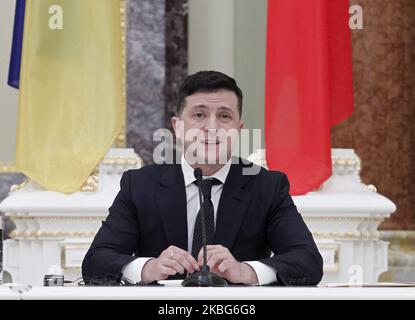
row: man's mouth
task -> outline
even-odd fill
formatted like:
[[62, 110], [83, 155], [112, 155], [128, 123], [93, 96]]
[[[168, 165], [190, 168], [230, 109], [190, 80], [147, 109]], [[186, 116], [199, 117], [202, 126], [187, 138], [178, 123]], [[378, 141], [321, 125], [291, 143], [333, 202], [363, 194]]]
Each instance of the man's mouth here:
[[217, 139], [213, 139], [215, 140], [205, 140], [201, 143], [204, 143], [206, 145], [217, 145], [221, 142]]

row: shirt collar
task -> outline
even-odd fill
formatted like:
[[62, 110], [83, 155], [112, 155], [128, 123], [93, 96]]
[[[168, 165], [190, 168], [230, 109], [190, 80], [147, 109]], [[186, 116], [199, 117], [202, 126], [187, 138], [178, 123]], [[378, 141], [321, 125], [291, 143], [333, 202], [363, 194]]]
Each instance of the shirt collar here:
[[[188, 163], [185, 158], [183, 154], [182, 153], [181, 160], [181, 166], [184, 178], [185, 186], [186, 187], [196, 181], [196, 179], [194, 176], [194, 170]], [[231, 158], [222, 168], [221, 168], [216, 172], [210, 176], [207, 177], [211, 178], [215, 178], [222, 182], [224, 184], [225, 182], [230, 169], [231, 162]], [[203, 176], [204, 179], [207, 176]]]

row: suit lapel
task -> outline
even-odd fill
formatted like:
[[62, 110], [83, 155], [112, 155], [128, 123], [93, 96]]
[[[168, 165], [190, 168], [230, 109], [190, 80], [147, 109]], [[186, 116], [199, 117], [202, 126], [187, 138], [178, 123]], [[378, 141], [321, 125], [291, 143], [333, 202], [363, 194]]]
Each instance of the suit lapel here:
[[239, 164], [232, 164], [223, 188], [218, 207], [217, 216], [215, 236], [215, 243], [220, 244], [226, 247], [230, 250], [232, 249], [238, 233], [246, 213], [251, 196], [250, 192], [243, 188], [252, 177], [247, 175], [242, 175], [242, 166]]
[[167, 239], [170, 244], [186, 250], [188, 245], [187, 234], [187, 203], [183, 176], [180, 164], [173, 164], [171, 165], [163, 165], [162, 172], [159, 179], [159, 184], [157, 197], [160, 214]]

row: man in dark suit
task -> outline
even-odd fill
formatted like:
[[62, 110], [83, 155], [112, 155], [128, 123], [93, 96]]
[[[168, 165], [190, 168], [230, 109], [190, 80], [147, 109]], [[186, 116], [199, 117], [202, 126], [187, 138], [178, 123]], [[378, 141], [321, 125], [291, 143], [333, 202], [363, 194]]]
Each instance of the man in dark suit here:
[[[202, 71], [188, 77], [180, 87], [177, 115], [171, 119], [176, 136], [183, 142], [184, 152], [179, 163], [149, 165], [137, 170], [130, 170], [124, 173], [121, 179], [121, 188], [109, 210], [109, 215], [103, 223], [83, 261], [82, 271], [85, 282], [90, 282], [99, 277], [112, 276], [118, 278], [122, 276], [136, 282], [146, 283], [185, 275], [199, 270], [201, 265], [201, 233], [198, 190], [193, 172], [196, 167], [203, 171], [202, 189], [204, 210], [206, 215], [207, 261], [210, 269], [232, 283], [295, 285], [317, 285], [322, 277], [322, 260], [311, 234], [289, 195], [289, 183], [285, 174], [277, 171], [270, 171], [232, 156], [232, 139], [227, 135], [215, 135], [216, 132], [240, 132], [243, 125], [241, 120], [242, 104], [242, 93], [235, 80], [222, 73], [214, 71]], [[196, 134], [187, 135], [195, 130]]]

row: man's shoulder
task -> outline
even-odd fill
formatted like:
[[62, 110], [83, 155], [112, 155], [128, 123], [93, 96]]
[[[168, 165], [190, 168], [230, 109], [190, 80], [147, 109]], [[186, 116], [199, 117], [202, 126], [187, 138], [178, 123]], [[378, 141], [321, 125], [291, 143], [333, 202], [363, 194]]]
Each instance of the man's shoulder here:
[[145, 165], [140, 168], [136, 169], [129, 169], [123, 173], [127, 175], [131, 178], [129, 179], [134, 179], [138, 178], [142, 179], [151, 178], [153, 179], [159, 177], [162, 172], [168, 168], [172, 166], [178, 166], [175, 164], [147, 164], [149, 165]]
[[251, 175], [261, 179], [269, 180], [280, 179], [286, 177], [286, 174], [280, 171], [276, 170], [271, 170], [263, 166], [254, 163], [248, 160], [241, 158], [237, 158], [237, 161], [242, 168], [242, 174]]
[[[282, 172], [277, 170], [270, 170], [267, 168], [254, 163], [248, 160], [241, 158], [237, 157], [233, 157], [232, 164], [236, 165], [242, 169], [241, 171], [242, 175], [252, 176], [257, 179], [266, 183], [273, 182], [282, 179], [286, 179], [286, 175]], [[180, 164], [175, 163], [171, 164], [161, 163], [163, 164], [151, 164], [145, 165], [138, 169], [132, 169], [128, 170], [123, 173], [130, 178], [128, 179], [145, 181], [151, 179], [156, 179], [162, 175], [163, 173], [171, 171], [174, 168], [180, 167]]]
[[[252, 192], [256, 194], [269, 195], [275, 195], [278, 190], [285, 189], [289, 190], [289, 182], [287, 176], [284, 172], [276, 170], [271, 170], [266, 167], [245, 161], [243, 167], [247, 167], [249, 170], [245, 172], [252, 175], [250, 179]], [[242, 174], [244, 176], [244, 171], [242, 168]]]

